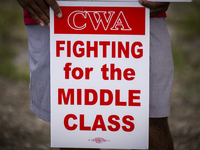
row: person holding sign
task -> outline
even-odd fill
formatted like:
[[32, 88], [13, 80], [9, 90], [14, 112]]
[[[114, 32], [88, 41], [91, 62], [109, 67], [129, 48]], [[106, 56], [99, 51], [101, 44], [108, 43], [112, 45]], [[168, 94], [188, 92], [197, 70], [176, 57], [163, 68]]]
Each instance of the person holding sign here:
[[[149, 150], [173, 150], [173, 142], [171, 136], [170, 130], [168, 124], [168, 117], [170, 113], [170, 98], [173, 79], [173, 64], [169, 36], [166, 28], [165, 21], [166, 14], [165, 13], [169, 6], [169, 2], [150, 2], [146, 0], [139, 0], [140, 4], [150, 9], [150, 17], [151, 15], [150, 24], [150, 108], [149, 131]], [[49, 39], [49, 28], [48, 28], [50, 20], [49, 19], [49, 6], [53, 9], [55, 13], [58, 18], [62, 18], [62, 12], [59, 6], [55, 0], [18, 0], [19, 4], [26, 10], [24, 14], [24, 21], [26, 25], [29, 41], [29, 59], [31, 79], [30, 83], [31, 103], [31, 110], [40, 118], [46, 121], [50, 122], [50, 73], [49, 68], [50, 56], [49, 52], [50, 48]]]

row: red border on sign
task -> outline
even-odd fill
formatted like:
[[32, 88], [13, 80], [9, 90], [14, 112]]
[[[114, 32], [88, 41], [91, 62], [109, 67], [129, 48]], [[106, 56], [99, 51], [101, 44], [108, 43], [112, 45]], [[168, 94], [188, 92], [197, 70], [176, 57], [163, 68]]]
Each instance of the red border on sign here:
[[61, 9], [63, 13], [63, 17], [60, 19], [55, 16], [54, 17], [54, 33], [57, 34], [107, 34], [130, 35], [145, 35], [145, 8], [143, 7], [87, 7], [61, 6]]

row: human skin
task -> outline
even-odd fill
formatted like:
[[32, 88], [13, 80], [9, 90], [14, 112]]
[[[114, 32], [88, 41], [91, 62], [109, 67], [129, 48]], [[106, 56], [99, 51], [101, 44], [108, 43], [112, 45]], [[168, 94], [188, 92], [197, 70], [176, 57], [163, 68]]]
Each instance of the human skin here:
[[[51, 7], [58, 18], [62, 18], [62, 12], [56, 0], [17, 0], [21, 7], [26, 10], [37, 23], [41, 26], [45, 26], [45, 23], [48, 27], [50, 25], [49, 12], [49, 6]], [[156, 15], [167, 10], [169, 6], [169, 2], [152, 2], [145, 0], [139, 0], [140, 4], [148, 8], [150, 8], [150, 15], [151, 17]]]

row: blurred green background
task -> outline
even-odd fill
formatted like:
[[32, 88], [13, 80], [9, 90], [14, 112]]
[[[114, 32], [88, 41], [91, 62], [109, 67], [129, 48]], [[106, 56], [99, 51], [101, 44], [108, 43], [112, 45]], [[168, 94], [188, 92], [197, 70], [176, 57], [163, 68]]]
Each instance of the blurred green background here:
[[[29, 109], [30, 105], [29, 86], [29, 79], [27, 41], [26, 29], [23, 23], [22, 9], [15, 0], [1, 0], [0, 3], [0, 150], [23, 150], [27, 149], [34, 150], [49, 150], [50, 141], [49, 124], [37, 118]], [[200, 79], [200, 0], [193, 0], [193, 3], [171, 3], [169, 10], [168, 9], [167, 25], [171, 38], [174, 63], [175, 67], [174, 82], [172, 92], [171, 113], [169, 120], [171, 130], [174, 141], [175, 150], [200, 150]]]

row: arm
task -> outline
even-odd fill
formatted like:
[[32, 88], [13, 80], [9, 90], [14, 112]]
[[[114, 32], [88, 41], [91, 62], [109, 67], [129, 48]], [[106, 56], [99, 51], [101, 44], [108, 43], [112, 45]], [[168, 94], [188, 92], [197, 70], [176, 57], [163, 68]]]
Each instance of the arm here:
[[53, 9], [57, 17], [60, 18], [62, 17], [62, 13], [60, 8], [56, 1], [57, 0], [17, 0], [18, 2], [24, 10], [26, 10], [31, 16], [40, 26], [44, 26], [45, 24], [49, 26], [49, 6]]
[[170, 3], [168, 2], [152, 2], [145, 0], [139, 0], [140, 4], [148, 8], [150, 8], [150, 16], [152, 17], [163, 12], [167, 11]]

